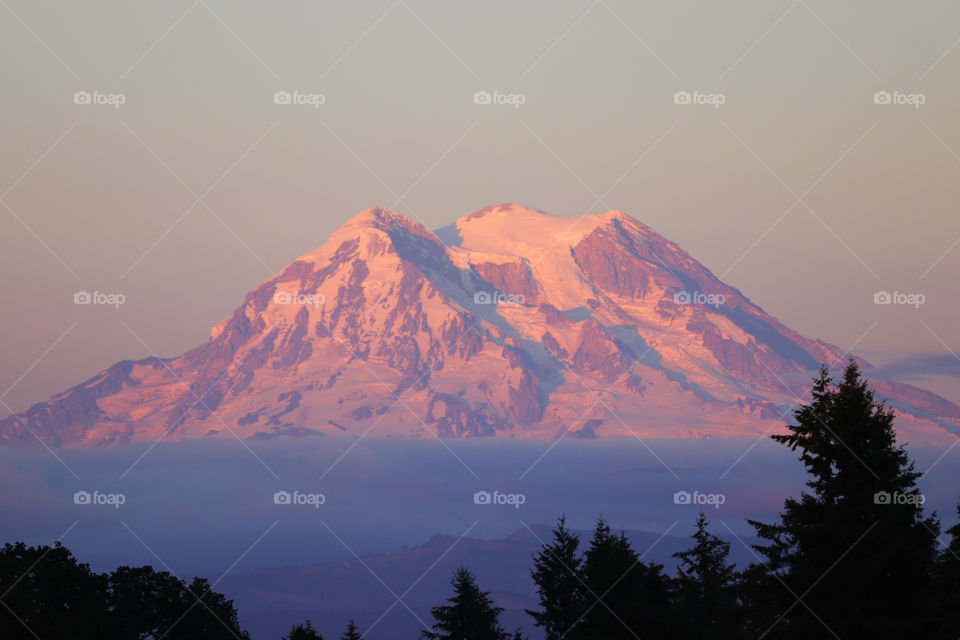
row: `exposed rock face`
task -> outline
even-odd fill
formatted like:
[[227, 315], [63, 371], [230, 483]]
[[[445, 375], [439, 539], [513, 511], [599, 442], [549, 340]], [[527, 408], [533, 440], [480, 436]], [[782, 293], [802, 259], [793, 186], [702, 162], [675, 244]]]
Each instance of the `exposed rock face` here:
[[474, 270], [484, 281], [489, 283], [494, 291], [502, 292], [506, 291], [522, 299], [522, 304], [538, 304], [538, 290], [531, 271], [527, 265], [517, 262], [510, 262], [499, 264], [488, 262], [483, 262], [473, 265]]
[[[480, 209], [436, 234], [397, 213], [372, 208], [351, 219], [326, 242], [250, 292], [231, 316], [212, 328], [210, 341], [176, 358], [120, 362], [85, 382], [0, 423], [0, 441], [10, 444], [89, 445], [204, 437], [271, 437], [351, 433], [422, 436], [593, 437], [627, 433], [664, 437], [701, 437], [764, 433], [806, 389], [810, 371], [822, 363], [836, 365], [843, 355], [836, 347], [801, 337], [718, 279], [677, 246], [622, 212], [565, 219], [514, 204]], [[878, 388], [904, 414], [908, 438], [946, 442], [960, 423], [960, 407], [906, 384], [886, 384]]]
[[614, 382], [628, 371], [633, 361], [632, 355], [598, 322], [592, 318], [584, 321], [578, 340], [578, 345], [571, 361], [572, 369], [579, 373], [598, 377], [608, 382]]

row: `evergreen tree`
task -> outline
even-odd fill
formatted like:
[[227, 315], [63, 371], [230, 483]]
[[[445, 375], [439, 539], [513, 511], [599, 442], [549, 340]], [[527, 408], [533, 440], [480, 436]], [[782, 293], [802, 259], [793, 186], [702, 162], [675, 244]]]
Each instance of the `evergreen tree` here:
[[[933, 606], [934, 613], [933, 617], [936, 622], [937, 630], [934, 636], [940, 640], [956, 640], [960, 626], [960, 559], [960, 522], [946, 531], [951, 537], [949, 544], [945, 545], [938, 556], [934, 576], [934, 588], [935, 598]], [[957, 505], [957, 513], [960, 517], [960, 505]]]
[[567, 529], [565, 517], [561, 516], [553, 533], [552, 542], [543, 544], [541, 549], [534, 557], [531, 575], [537, 587], [541, 609], [537, 611], [529, 610], [525, 611], [534, 619], [536, 626], [543, 628], [546, 640], [575, 640], [579, 637], [577, 628], [584, 611], [584, 598], [583, 579], [580, 574], [582, 560], [578, 552], [580, 537]]
[[774, 440], [801, 452], [799, 457], [811, 477], [800, 499], [787, 498], [779, 523], [750, 522], [767, 544], [755, 546], [766, 561], [747, 570], [743, 594], [751, 605], [751, 632], [771, 638], [807, 638], [828, 635], [881, 639], [927, 636], [930, 577], [939, 527], [936, 517], [925, 518], [916, 481], [918, 477], [905, 449], [896, 442], [893, 411], [877, 401], [853, 359], [835, 384], [825, 367], [814, 381], [811, 404], [796, 409], [788, 434], [773, 436]]
[[634, 640], [638, 636], [655, 636], [668, 632], [667, 625], [670, 606], [668, 580], [662, 572], [662, 565], [642, 563], [624, 533], [612, 534], [609, 525], [602, 519], [597, 522], [592, 540], [584, 556], [583, 575], [586, 586], [586, 607], [581, 626], [581, 638], [602, 638], [609, 640]]
[[690, 549], [672, 555], [679, 560], [674, 587], [677, 617], [674, 629], [673, 637], [692, 640], [728, 640], [737, 636], [739, 629], [736, 620], [737, 600], [734, 588], [735, 578], [735, 566], [727, 563], [731, 544], [715, 536], [707, 531], [708, 521], [701, 511], [696, 522], [696, 531], [693, 536], [695, 543]]
[[[481, 591], [473, 574], [465, 566], [456, 570], [451, 581], [455, 594], [447, 601], [451, 604], [435, 607], [430, 611], [435, 621], [432, 631], [424, 630], [421, 637], [430, 640], [509, 640], [511, 636], [502, 629], [498, 619], [504, 609], [495, 606], [488, 592]], [[515, 639], [520, 634], [514, 634]]]
[[347, 627], [346, 631], [342, 637], [341, 635], [341, 640], [362, 640], [362, 636], [359, 632], [355, 624], [354, 620], [350, 620]]
[[295, 625], [287, 636], [284, 636], [283, 640], [323, 640], [322, 635], [316, 631], [312, 624], [311, 620], [307, 619], [304, 624]]

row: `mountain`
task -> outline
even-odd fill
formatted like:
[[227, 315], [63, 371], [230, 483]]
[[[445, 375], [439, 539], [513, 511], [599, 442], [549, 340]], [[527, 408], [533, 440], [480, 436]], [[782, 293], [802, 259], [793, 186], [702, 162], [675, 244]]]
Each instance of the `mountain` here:
[[[0, 438], [4, 443], [91, 446], [130, 442], [212, 437], [266, 438], [320, 434], [356, 434], [417, 436], [592, 437], [619, 434], [678, 438], [762, 434], [783, 420], [819, 364], [838, 365], [846, 357], [838, 347], [800, 336], [719, 279], [681, 248], [619, 210], [576, 218], [553, 216], [526, 206], [506, 204], [479, 210], [434, 233], [400, 214], [376, 208], [363, 211], [336, 231], [329, 240], [250, 292], [231, 316], [213, 327], [210, 340], [178, 357], [122, 361], [75, 387], [0, 422]], [[882, 393], [900, 413], [899, 426], [907, 440], [949, 442], [960, 426], [960, 407], [933, 394], [901, 383], [884, 383]]]

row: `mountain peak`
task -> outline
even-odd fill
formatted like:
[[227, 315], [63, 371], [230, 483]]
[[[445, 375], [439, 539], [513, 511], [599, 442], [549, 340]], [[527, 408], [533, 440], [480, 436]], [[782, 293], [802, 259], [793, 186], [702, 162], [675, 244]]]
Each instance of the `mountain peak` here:
[[[760, 434], [785, 416], [813, 368], [842, 360], [841, 350], [792, 331], [714, 275], [675, 244], [620, 210], [574, 217], [555, 216], [522, 204], [505, 203], [481, 209], [434, 233], [404, 215], [379, 207], [368, 208], [347, 221], [324, 243], [251, 291], [230, 317], [214, 328], [211, 340], [176, 358], [121, 362], [67, 392], [0, 422], [0, 443], [33, 444], [37, 437], [53, 444], [90, 445], [234, 435], [249, 438], [353, 434], [409, 435], [537, 437], [626, 435], [664, 437], [695, 437]], [[911, 438], [940, 443], [954, 440], [950, 430], [960, 428], [960, 408], [908, 385], [888, 387], [877, 390], [895, 402]], [[199, 407], [193, 390], [202, 390], [205, 400]], [[401, 396], [405, 410], [390, 412]]]
[[475, 252], [523, 257], [533, 260], [557, 247], [574, 246], [599, 226], [614, 218], [633, 219], [619, 211], [573, 217], [553, 215], [536, 208], [514, 203], [506, 203], [483, 208], [460, 219], [455, 224], [460, 248]]
[[401, 237], [419, 236], [439, 245], [437, 237], [421, 223], [399, 213], [382, 207], [370, 207], [358, 213], [333, 232], [327, 242], [298, 258], [297, 262], [301, 261], [319, 264], [329, 260], [332, 253], [340, 250], [346, 243], [359, 246], [362, 254], [381, 253], [388, 247], [394, 245]]
[[341, 226], [339, 230], [355, 230], [359, 228], [371, 227], [386, 231], [402, 228], [409, 230], [423, 230], [423, 225], [397, 212], [380, 207], [370, 207], [360, 212]]
[[464, 221], [472, 220], [490, 216], [517, 218], [545, 216], [550, 216], [546, 212], [531, 206], [515, 203], [500, 203], [502, 204], [488, 206], [478, 210], [464, 217]]
[[631, 216], [618, 209], [613, 209], [598, 215], [604, 219], [627, 219], [634, 220]]

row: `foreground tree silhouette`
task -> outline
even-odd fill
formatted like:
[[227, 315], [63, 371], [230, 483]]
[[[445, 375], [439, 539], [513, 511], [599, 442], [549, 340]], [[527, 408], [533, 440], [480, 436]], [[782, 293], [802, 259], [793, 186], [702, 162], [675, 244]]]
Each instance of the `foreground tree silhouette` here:
[[246, 640], [250, 636], [240, 628], [236, 608], [223, 595], [212, 591], [206, 580], [197, 578], [189, 585], [168, 573], [155, 571], [150, 567], [120, 567], [109, 575], [93, 573], [88, 565], [79, 563], [63, 545], [29, 547], [19, 542], [5, 545], [0, 551], [0, 591], [5, 606], [0, 608], [0, 638], [13, 640], [43, 638], [118, 638], [137, 640], [162, 637], [168, 640]]
[[894, 413], [877, 400], [852, 359], [836, 384], [824, 367], [813, 383], [811, 403], [796, 410], [789, 434], [772, 436], [775, 440], [801, 452], [800, 459], [812, 477], [800, 499], [787, 498], [779, 523], [750, 522], [768, 544], [755, 547], [766, 559], [745, 572], [743, 595], [750, 608], [750, 634], [772, 638], [855, 637], [878, 639], [930, 636], [930, 574], [939, 524], [935, 517], [924, 517], [921, 497], [915, 485], [918, 476], [904, 448], [897, 444], [893, 428]]
[[498, 621], [503, 609], [495, 606], [488, 592], [481, 591], [473, 574], [465, 566], [456, 570], [451, 581], [455, 594], [448, 600], [450, 604], [435, 607], [430, 611], [435, 621], [432, 630], [424, 630], [421, 637], [431, 640], [522, 640], [519, 630], [512, 636], [504, 631]]
[[284, 636], [283, 640], [323, 640], [323, 636], [313, 627], [311, 620], [307, 619], [304, 624], [295, 625], [287, 636]]
[[579, 626], [580, 637], [588, 639], [601, 638], [608, 640], [633, 640], [637, 637], [658, 637], [669, 632], [670, 603], [668, 578], [662, 573], [662, 565], [642, 563], [623, 532], [612, 534], [609, 526], [602, 518], [597, 524], [589, 547], [584, 555], [582, 574], [585, 585], [586, 608]]
[[224, 595], [213, 591], [206, 578], [194, 578], [187, 589], [181, 592], [181, 603], [179, 608], [188, 611], [164, 638], [174, 640], [181, 638], [187, 639], [200, 638], [207, 640], [226, 640], [249, 639], [249, 634], [240, 629], [238, 615], [232, 601], [227, 599]]
[[354, 620], [349, 620], [347, 628], [343, 636], [341, 636], [341, 640], [362, 640], [362, 636], [356, 626]]
[[157, 572], [151, 567], [132, 567], [122, 566], [109, 575], [109, 608], [118, 637], [131, 638], [149, 638], [158, 637], [173, 627], [172, 633], [177, 631], [179, 626], [178, 620], [192, 603], [182, 604], [184, 585], [179, 579], [166, 572]]
[[707, 531], [708, 521], [701, 511], [696, 522], [696, 531], [693, 536], [694, 546], [687, 550], [673, 554], [679, 561], [673, 586], [676, 609], [676, 620], [672, 637], [693, 640], [727, 640], [738, 637], [740, 629], [737, 619], [737, 598], [735, 590], [736, 574], [734, 565], [726, 563], [730, 550], [730, 544]]
[[107, 586], [104, 576], [92, 572], [88, 564], [80, 564], [67, 548], [58, 542], [53, 546], [28, 547], [22, 541], [14, 544], [6, 544], [0, 552], [0, 593], [4, 606], [0, 607], [0, 637], [11, 640], [68, 637], [80, 639], [109, 637], [111, 629], [104, 602]]
[[[934, 574], [935, 610], [935, 618], [937, 625], [936, 638], [944, 640], [956, 640], [960, 626], [960, 577], [960, 522], [951, 528], [947, 532], [951, 537], [949, 544], [944, 545], [937, 558]], [[957, 505], [957, 515], [960, 516], [960, 505]]]
[[584, 595], [583, 580], [580, 574], [582, 561], [578, 551], [581, 538], [567, 529], [565, 516], [561, 516], [553, 532], [552, 542], [544, 544], [533, 560], [532, 578], [536, 585], [540, 600], [540, 611], [529, 610], [525, 611], [534, 619], [534, 625], [543, 628], [546, 640], [577, 640], [580, 636], [578, 626], [584, 611]]

